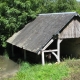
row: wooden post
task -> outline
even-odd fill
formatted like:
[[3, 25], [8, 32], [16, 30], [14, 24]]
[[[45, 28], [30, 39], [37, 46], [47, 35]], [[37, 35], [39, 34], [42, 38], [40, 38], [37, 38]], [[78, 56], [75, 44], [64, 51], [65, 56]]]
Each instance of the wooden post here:
[[24, 60], [26, 60], [26, 50], [24, 50]]
[[12, 57], [14, 57], [14, 46], [12, 44]]
[[62, 40], [58, 39], [57, 42], [57, 47], [58, 51], [57, 52], [57, 57], [58, 55], [57, 61], [60, 62], [60, 44]]
[[42, 51], [42, 65], [46, 64], [45, 63], [44, 55], [44, 51]]
[[[45, 52], [43, 50], [44, 50], [55, 40], [51, 39], [46, 46], [42, 49], [42, 55], [41, 53], [42, 57], [42, 65], [45, 65], [45, 61], [44, 54]], [[40, 53], [39, 51], [38, 55]]]

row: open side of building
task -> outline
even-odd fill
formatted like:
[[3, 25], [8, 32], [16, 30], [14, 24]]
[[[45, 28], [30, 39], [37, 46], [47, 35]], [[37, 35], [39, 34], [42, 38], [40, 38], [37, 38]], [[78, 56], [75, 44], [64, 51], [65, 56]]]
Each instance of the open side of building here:
[[[31, 54], [37, 53], [35, 54], [39, 54], [37, 55], [41, 54], [42, 62], [43, 66], [45, 64], [45, 60], [44, 55], [45, 53], [49, 53], [49, 52], [53, 54], [56, 58], [59, 63], [60, 61], [60, 43], [65, 39], [76, 38], [80, 38], [80, 18], [79, 14], [78, 14], [75, 12], [64, 12], [62, 13], [55, 13], [41, 14], [33, 21], [29, 23], [26, 25], [25, 26], [23, 29], [18, 32], [14, 34], [13, 35], [13, 36], [8, 39], [7, 42], [20, 48], [24, 49], [24, 57], [26, 60], [26, 50], [34, 53]], [[46, 49], [56, 40], [57, 40], [56, 49], [52, 49], [50, 50]], [[52, 55], [47, 56], [50, 58], [51, 56]], [[11, 53], [14, 54], [14, 53], [15, 52]], [[13, 47], [12, 50], [13, 52]]]

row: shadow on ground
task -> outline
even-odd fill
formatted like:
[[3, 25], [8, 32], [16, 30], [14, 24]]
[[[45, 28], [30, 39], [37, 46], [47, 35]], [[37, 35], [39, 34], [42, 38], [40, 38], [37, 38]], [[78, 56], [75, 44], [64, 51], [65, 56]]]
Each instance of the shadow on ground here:
[[5, 57], [1, 56], [0, 57], [0, 80], [4, 80], [5, 78], [9, 78], [15, 75], [19, 68], [19, 65], [16, 63]]

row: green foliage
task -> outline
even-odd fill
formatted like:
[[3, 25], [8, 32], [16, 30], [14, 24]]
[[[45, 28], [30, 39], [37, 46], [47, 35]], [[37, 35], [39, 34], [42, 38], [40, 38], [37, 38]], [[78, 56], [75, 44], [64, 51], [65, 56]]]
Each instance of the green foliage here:
[[80, 2], [78, 2], [76, 6], [76, 13], [77, 11], [80, 15]]
[[76, 10], [76, 2], [77, 4], [76, 0], [57, 0], [56, 6], [57, 4], [56, 8], [57, 12], [61, 12], [70, 11]]
[[61, 80], [63, 77], [68, 76], [69, 70], [68, 66], [64, 63], [60, 64], [54, 64], [50, 65], [46, 64], [45, 66], [40, 65], [36, 65], [32, 66], [27, 63], [24, 63], [20, 69], [20, 70], [15, 77], [10, 79], [11, 80], [27, 80], [25, 79], [30, 80]]

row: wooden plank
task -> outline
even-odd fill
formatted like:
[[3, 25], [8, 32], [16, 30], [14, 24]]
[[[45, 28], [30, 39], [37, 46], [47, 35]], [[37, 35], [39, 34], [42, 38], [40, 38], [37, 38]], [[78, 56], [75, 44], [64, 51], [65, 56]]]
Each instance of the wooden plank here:
[[59, 50], [55, 49], [53, 50], [41, 50], [44, 52], [57, 52]]
[[42, 50], [45, 50], [54, 40], [52, 38], [48, 43]]
[[63, 39], [68, 38], [76, 38], [80, 37], [80, 23], [77, 19], [73, 19], [67, 26], [59, 35], [58, 38], [62, 39], [61, 38]]
[[75, 19], [74, 21], [75, 27], [74, 25], [76, 36], [74, 37], [80, 37], [80, 22], [79, 21]]

